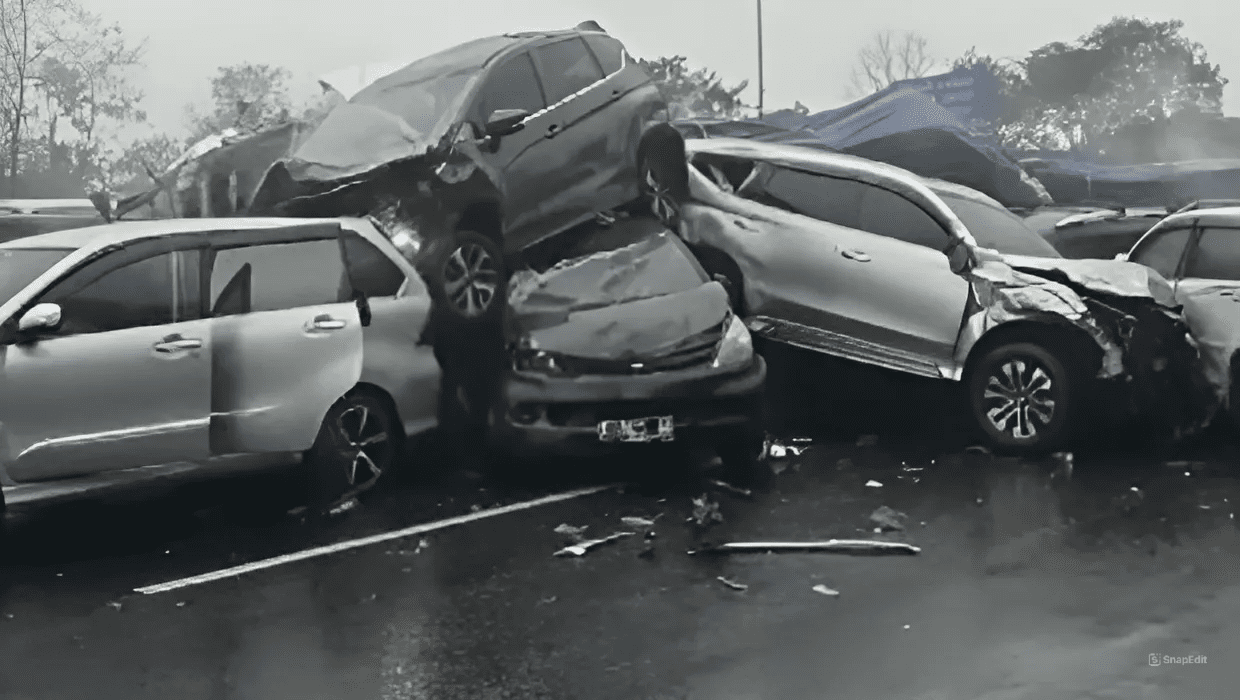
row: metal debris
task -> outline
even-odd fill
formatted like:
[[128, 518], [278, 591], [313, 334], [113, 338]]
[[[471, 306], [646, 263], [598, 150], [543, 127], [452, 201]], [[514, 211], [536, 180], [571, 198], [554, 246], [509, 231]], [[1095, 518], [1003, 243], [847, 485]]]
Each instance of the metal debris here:
[[839, 596], [840, 592], [821, 584], [813, 586], [812, 591], [829, 596]]
[[884, 485], [882, 483], [872, 479], [865, 484], [868, 487], [880, 488]]
[[337, 516], [354, 509], [360, 505], [360, 501], [356, 498], [352, 498], [331, 508], [328, 512], [330, 516]]
[[903, 530], [904, 526], [901, 521], [908, 516], [903, 513], [895, 510], [883, 504], [870, 515], [870, 520], [880, 526], [877, 530]]
[[701, 527], [708, 526], [713, 523], [719, 523], [723, 522], [723, 517], [719, 510], [719, 502], [712, 502], [707, 500], [707, 494], [703, 494], [700, 498], [691, 499], [694, 507], [690, 521]]
[[735, 582], [722, 576], [718, 576], [717, 580], [729, 588], [738, 591], [744, 591], [748, 589], [748, 585]]
[[823, 541], [807, 542], [750, 542], [728, 543], [709, 548], [703, 548], [700, 553], [789, 552], [861, 553], [889, 553], [912, 554], [920, 553], [921, 548], [904, 543], [869, 540], [832, 539]]
[[858, 437], [856, 444], [857, 447], [872, 447], [877, 445], [878, 441], [878, 435], [863, 435]]
[[569, 537], [575, 542], [579, 543], [584, 541], [584, 533], [589, 526], [584, 526], [576, 527], [563, 523], [552, 530], [557, 534], [565, 535]]
[[712, 485], [738, 495], [746, 497], [752, 497], [752, 490], [740, 488], [717, 479], [711, 479], [708, 483]]
[[662, 514], [660, 514], [651, 519], [633, 516], [625, 517], [621, 518], [622, 523], [628, 527], [637, 528], [649, 527], [654, 525], [658, 518], [662, 516]]
[[581, 542], [578, 544], [569, 546], [555, 552], [553, 555], [558, 557], [567, 556], [583, 556], [590, 550], [601, 545], [615, 541], [622, 538], [636, 534], [632, 532], [619, 532], [603, 538]]

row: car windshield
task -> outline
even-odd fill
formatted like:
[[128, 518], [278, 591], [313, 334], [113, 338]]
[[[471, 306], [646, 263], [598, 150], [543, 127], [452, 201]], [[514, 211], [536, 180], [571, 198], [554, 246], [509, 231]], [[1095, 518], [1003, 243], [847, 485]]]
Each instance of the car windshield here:
[[993, 249], [1003, 254], [1057, 258], [1062, 257], [1053, 247], [1014, 214], [1004, 209], [961, 197], [939, 193], [944, 201], [964, 224], [980, 246]]
[[374, 106], [400, 117], [420, 134], [432, 134], [439, 123], [458, 103], [461, 96], [491, 57], [518, 40], [502, 36], [481, 39], [420, 59], [397, 71], [376, 81], [359, 92], [350, 100], [351, 104]]
[[70, 249], [2, 249], [0, 253], [0, 304], [5, 303], [58, 262], [74, 251]]

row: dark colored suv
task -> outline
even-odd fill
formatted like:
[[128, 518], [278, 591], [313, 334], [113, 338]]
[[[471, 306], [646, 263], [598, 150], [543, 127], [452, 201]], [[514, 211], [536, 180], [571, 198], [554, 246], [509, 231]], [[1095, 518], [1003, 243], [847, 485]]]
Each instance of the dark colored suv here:
[[674, 201], [665, 183], [685, 181], [683, 138], [668, 122], [667, 105], [656, 84], [615, 38], [591, 21], [570, 30], [520, 33], [479, 39], [424, 58], [369, 85], [333, 111], [292, 157], [269, 170], [250, 210], [288, 215], [374, 215], [427, 279], [436, 298], [460, 320], [495, 319], [507, 274], [531, 247], [607, 211], [646, 200], [665, 206]]

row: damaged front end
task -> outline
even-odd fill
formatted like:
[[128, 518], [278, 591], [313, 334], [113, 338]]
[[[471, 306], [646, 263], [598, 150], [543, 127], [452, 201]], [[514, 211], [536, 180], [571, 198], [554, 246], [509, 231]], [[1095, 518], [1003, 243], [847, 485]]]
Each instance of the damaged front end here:
[[1108, 382], [1108, 399], [1124, 413], [1170, 430], [1176, 438], [1194, 434], [1209, 425], [1220, 403], [1205, 372], [1197, 346], [1168, 282], [1151, 269], [1131, 263], [1109, 260], [1073, 260], [1002, 255], [979, 247], [969, 256], [976, 261], [961, 272], [971, 285], [971, 298], [957, 346], [958, 365], [963, 367], [975, 345], [991, 330], [1014, 323], [1030, 322], [1071, 327], [1086, 334], [1097, 348], [1097, 378]]
[[653, 220], [625, 219], [602, 234], [622, 244], [567, 259], [544, 271], [524, 270], [511, 277], [505, 325], [512, 365], [506, 377], [492, 432], [518, 452], [530, 449], [589, 454], [616, 442], [663, 442], [715, 437], [722, 431], [754, 426], [766, 365], [754, 352], [749, 332], [730, 308], [725, 289], [706, 275], [680, 239]]

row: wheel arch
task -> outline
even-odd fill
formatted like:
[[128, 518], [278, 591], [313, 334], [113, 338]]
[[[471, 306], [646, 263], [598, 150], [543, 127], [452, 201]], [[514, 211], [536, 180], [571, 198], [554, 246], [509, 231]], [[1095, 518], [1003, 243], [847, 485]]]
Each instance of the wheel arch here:
[[1042, 320], [1022, 320], [1005, 323], [985, 333], [971, 348], [965, 362], [961, 376], [966, 383], [980, 360], [993, 349], [1009, 343], [1026, 342], [1036, 344], [1050, 352], [1071, 367], [1084, 372], [1101, 366], [1103, 352], [1094, 339], [1083, 330], [1065, 321], [1060, 322], [1053, 318]]

